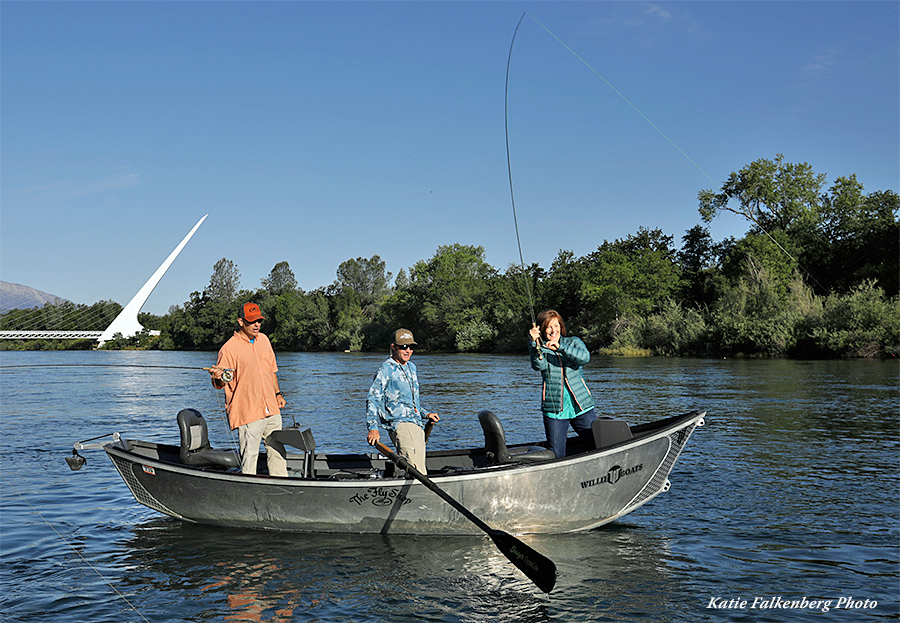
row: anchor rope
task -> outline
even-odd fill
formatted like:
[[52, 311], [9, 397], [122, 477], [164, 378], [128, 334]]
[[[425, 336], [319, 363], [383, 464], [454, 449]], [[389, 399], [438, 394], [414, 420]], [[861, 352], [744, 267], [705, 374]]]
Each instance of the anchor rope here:
[[54, 527], [52, 523], [45, 518], [0, 472], [0, 478], [31, 510], [35, 514], [69, 547], [72, 551], [118, 595], [140, 618], [149, 623], [149, 620], [141, 614], [141, 613], [122, 592], [118, 590], [114, 584], [107, 578], [80, 552]]

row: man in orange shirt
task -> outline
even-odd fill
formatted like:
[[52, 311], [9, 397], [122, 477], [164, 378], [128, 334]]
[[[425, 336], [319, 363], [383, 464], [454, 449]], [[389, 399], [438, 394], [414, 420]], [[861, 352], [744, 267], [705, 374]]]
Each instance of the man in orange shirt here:
[[[286, 403], [278, 384], [276, 359], [269, 338], [259, 331], [264, 318], [258, 305], [249, 301], [243, 305], [238, 320], [239, 328], [220, 350], [216, 365], [209, 369], [213, 386], [218, 389], [224, 389], [226, 397], [226, 410], [232, 430], [238, 429], [242, 472], [246, 474], [256, 474], [260, 442], [265, 441], [269, 475], [287, 477], [287, 470], [284, 445], [268, 438], [271, 433], [282, 428], [280, 409], [285, 407]], [[222, 374], [227, 370], [231, 371], [231, 377]]]

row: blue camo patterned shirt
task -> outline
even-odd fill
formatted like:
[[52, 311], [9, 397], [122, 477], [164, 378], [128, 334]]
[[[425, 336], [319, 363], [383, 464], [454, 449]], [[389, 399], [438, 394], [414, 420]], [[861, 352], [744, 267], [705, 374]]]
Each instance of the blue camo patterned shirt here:
[[377, 430], [380, 423], [386, 430], [392, 431], [397, 423], [404, 422], [414, 423], [424, 428], [425, 415], [430, 412], [423, 409], [419, 403], [419, 387], [415, 364], [411, 362], [402, 365], [392, 358], [388, 358], [377, 371], [367, 396], [366, 423], [368, 430]]

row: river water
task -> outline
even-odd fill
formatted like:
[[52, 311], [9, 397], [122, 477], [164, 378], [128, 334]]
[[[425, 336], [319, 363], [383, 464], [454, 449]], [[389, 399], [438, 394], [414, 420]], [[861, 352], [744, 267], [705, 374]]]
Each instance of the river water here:
[[[897, 361], [787, 361], [595, 358], [585, 372], [602, 414], [622, 417], [635, 424], [697, 409], [707, 410], [706, 426], [696, 429], [670, 477], [673, 488], [619, 521], [587, 533], [530, 537], [527, 542], [556, 562], [560, 578], [552, 594], [542, 594], [484, 537], [324, 536], [236, 530], [186, 524], [137, 504], [102, 451], [83, 451], [88, 464], [74, 472], [64, 462], [74, 442], [117, 431], [126, 436], [178, 444], [177, 410], [194, 406], [208, 417], [214, 447], [232, 443], [222, 420], [223, 399], [200, 368], [215, 362], [215, 353], [99, 352], [3, 352], [0, 356], [0, 422], [3, 440], [0, 521], [0, 619], [4, 622], [172, 622], [237, 621], [396, 622], [683, 621], [880, 620], [900, 618], [898, 471], [900, 456], [900, 372]], [[510, 443], [544, 439], [538, 411], [539, 379], [522, 356], [418, 355], [424, 406], [443, 416], [428, 445], [433, 449], [484, 444], [475, 414], [489, 407], [501, 417]], [[319, 452], [365, 452], [364, 402], [366, 390], [384, 354], [279, 354], [280, 380], [289, 402], [283, 419], [313, 428]]]

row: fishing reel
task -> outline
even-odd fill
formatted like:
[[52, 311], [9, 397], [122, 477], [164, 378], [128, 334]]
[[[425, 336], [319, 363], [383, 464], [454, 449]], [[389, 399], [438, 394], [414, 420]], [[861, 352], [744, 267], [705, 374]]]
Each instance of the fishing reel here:
[[[220, 378], [222, 382], [227, 383], [233, 381], [235, 369], [223, 369], [222, 373]], [[204, 367], [203, 370], [209, 371], [212, 369], [209, 367]]]

